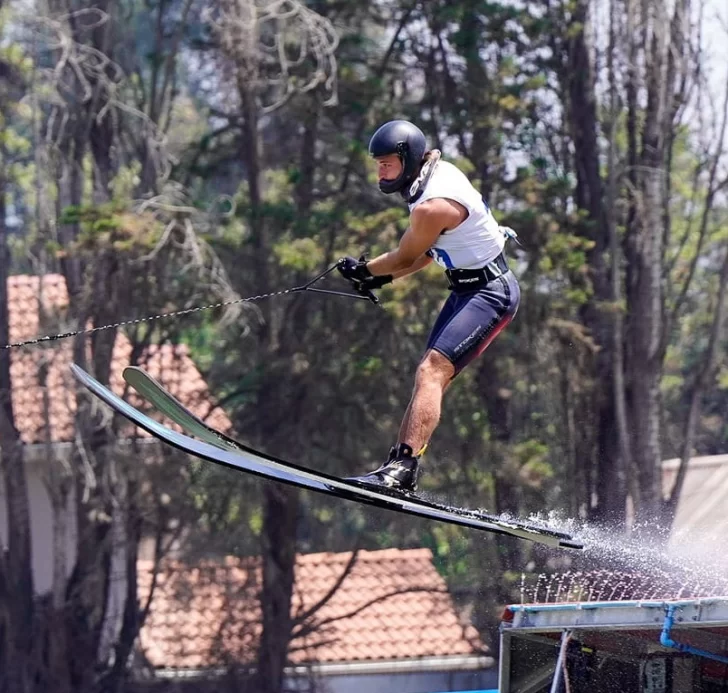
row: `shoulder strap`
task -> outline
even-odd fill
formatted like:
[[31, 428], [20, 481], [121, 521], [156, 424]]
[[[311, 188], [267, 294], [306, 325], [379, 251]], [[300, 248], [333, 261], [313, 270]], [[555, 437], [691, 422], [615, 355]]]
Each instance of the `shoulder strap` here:
[[423, 193], [441, 157], [440, 150], [435, 149], [430, 151], [430, 157], [427, 162], [423, 165], [418, 176], [408, 188], [402, 191], [402, 196], [408, 204], [414, 203]]

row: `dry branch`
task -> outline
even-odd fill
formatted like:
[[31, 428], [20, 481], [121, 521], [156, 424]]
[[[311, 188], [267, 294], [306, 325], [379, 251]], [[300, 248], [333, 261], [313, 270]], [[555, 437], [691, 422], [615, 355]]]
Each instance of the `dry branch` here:
[[308, 92], [321, 87], [326, 95], [324, 105], [334, 105], [337, 101], [336, 81], [337, 67], [335, 52], [338, 46], [338, 37], [332, 23], [297, 0], [220, 0], [218, 8], [206, 12], [203, 17], [209, 21], [224, 53], [235, 65], [239, 77], [259, 96], [262, 113], [269, 113], [281, 107], [294, 95]]

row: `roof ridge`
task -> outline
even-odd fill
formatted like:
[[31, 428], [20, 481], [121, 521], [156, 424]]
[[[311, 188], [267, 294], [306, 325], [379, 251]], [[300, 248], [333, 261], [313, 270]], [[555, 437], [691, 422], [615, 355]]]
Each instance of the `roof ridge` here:
[[[237, 556], [233, 555], [223, 555], [225, 556], [205, 557], [194, 560], [174, 559], [162, 559], [162, 565], [169, 567], [178, 567], [183, 568], [216, 566], [221, 568], [230, 567], [237, 567], [252, 560], [260, 560], [260, 555]], [[360, 550], [356, 560], [380, 563], [387, 559], [398, 558], [431, 560], [433, 556], [432, 549], [425, 547], [401, 549], [391, 547], [386, 549]], [[326, 559], [337, 559], [337, 562], [346, 562], [351, 559], [352, 551], [330, 552], [296, 553], [296, 564], [321, 563]], [[137, 566], [141, 566], [145, 569], [154, 567], [153, 559], [138, 559]]]
[[[380, 562], [384, 559], [393, 558], [406, 558], [410, 559], [417, 558], [431, 559], [433, 556], [431, 549], [424, 547], [402, 549], [392, 547], [384, 549], [362, 550], [358, 551], [357, 561], [369, 561]], [[331, 552], [297, 553], [297, 559], [303, 563], [312, 563], [319, 562], [326, 557], [335, 557], [343, 561], [351, 559], [352, 551], [345, 552]]]
[[58, 272], [49, 272], [42, 274], [32, 274], [28, 273], [12, 274], [8, 276], [8, 280], [27, 279], [50, 278], [59, 279], [65, 281], [65, 278], [63, 274]]

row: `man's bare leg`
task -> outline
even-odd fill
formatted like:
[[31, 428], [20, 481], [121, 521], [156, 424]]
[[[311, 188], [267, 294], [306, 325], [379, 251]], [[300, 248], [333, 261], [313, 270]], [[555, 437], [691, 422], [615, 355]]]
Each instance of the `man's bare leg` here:
[[439, 421], [442, 398], [455, 372], [453, 364], [438, 352], [431, 350], [425, 354], [417, 369], [413, 393], [402, 422], [398, 444], [391, 451], [389, 461], [376, 470], [359, 477], [350, 477], [349, 481], [393, 488], [410, 493], [416, 490], [418, 465], [417, 458], [418, 454], [429, 440]]
[[455, 373], [455, 368], [449, 360], [437, 351], [429, 350], [417, 368], [413, 393], [402, 421], [399, 434], [399, 441], [405, 443], [411, 447], [415, 455], [428, 443], [439, 422], [443, 395], [449, 386]]

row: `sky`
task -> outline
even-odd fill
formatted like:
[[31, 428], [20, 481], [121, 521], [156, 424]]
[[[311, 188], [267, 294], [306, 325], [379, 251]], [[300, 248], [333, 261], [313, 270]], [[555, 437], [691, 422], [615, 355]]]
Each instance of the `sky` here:
[[725, 86], [728, 69], [728, 2], [724, 0], [705, 0], [706, 6], [703, 26], [705, 34], [705, 45], [711, 56], [711, 67], [713, 72], [711, 82], [712, 88], [717, 89], [716, 94], [720, 95]]
[[[709, 65], [708, 83], [715, 104], [719, 105], [723, 100], [728, 78], [728, 0], [705, 0], [705, 12], [703, 25], [704, 33], [704, 44], [709, 56]], [[728, 132], [724, 139], [724, 147], [728, 152]], [[724, 169], [728, 168], [727, 155], [724, 159]]]

